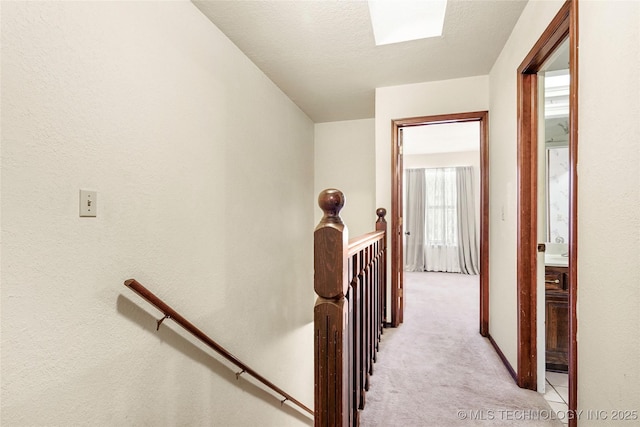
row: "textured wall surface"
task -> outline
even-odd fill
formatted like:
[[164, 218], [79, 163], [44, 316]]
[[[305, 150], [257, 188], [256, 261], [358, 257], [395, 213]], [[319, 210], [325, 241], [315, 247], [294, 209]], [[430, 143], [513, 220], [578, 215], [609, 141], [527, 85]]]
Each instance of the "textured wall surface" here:
[[[315, 124], [315, 135], [314, 146], [315, 174], [314, 183], [316, 196], [323, 190], [327, 188], [337, 188], [345, 193], [346, 203], [340, 215], [348, 228], [350, 237], [354, 237], [374, 230], [376, 218], [375, 193], [375, 170], [374, 161], [375, 157], [374, 134], [375, 127], [373, 119], [347, 121]], [[316, 225], [322, 217], [322, 211], [316, 207], [315, 213]]]
[[584, 419], [580, 425], [593, 426], [638, 423], [638, 417], [622, 422], [613, 418], [617, 411], [640, 411], [640, 296], [640, 168], [640, 25], [640, 2], [582, 2], [580, 6], [579, 103], [578, 202], [578, 409], [607, 411], [608, 420]]
[[[313, 404], [312, 281], [313, 183], [313, 123], [189, 2], [11, 2], [2, 4], [2, 425], [168, 425], [306, 425], [309, 420], [240, 378], [169, 320], [155, 333], [157, 311], [121, 284], [133, 276], [259, 372], [308, 405]], [[82, 188], [98, 191], [97, 218], [78, 217], [78, 191]]]

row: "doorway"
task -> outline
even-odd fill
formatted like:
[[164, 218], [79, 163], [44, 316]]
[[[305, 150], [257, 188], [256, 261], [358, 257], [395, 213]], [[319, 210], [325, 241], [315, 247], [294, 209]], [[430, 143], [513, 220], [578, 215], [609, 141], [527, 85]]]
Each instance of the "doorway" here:
[[391, 261], [391, 325], [395, 327], [403, 322], [404, 302], [404, 249], [403, 196], [404, 192], [403, 177], [403, 155], [404, 151], [402, 134], [403, 130], [412, 127], [430, 125], [475, 122], [479, 123], [480, 159], [480, 245], [479, 254], [480, 276], [480, 302], [479, 331], [482, 336], [488, 336], [489, 315], [488, 262], [489, 244], [488, 240], [489, 234], [488, 225], [489, 221], [488, 168], [488, 115], [487, 111], [421, 117], [393, 120], [392, 140], [392, 192], [391, 245], [393, 254]]
[[[570, 0], [565, 3], [521, 64], [518, 70], [518, 238], [517, 244], [518, 352], [517, 382], [520, 387], [537, 390], [539, 382], [539, 376], [545, 369], [539, 358], [544, 357], [545, 342], [540, 342], [538, 328], [544, 325], [538, 311], [545, 287], [538, 286], [539, 270], [539, 253], [546, 249], [539, 239], [538, 167], [541, 160], [539, 143], [541, 127], [539, 101], [544, 77], [540, 75], [554, 58], [560, 46], [568, 40], [569, 66], [570, 81], [567, 131], [569, 180], [568, 191], [568, 247], [566, 283], [568, 319], [568, 378], [569, 394], [568, 411], [575, 413], [577, 405], [577, 319], [576, 308], [577, 286], [577, 166], [577, 1]], [[577, 421], [569, 416], [569, 425], [575, 425]]]

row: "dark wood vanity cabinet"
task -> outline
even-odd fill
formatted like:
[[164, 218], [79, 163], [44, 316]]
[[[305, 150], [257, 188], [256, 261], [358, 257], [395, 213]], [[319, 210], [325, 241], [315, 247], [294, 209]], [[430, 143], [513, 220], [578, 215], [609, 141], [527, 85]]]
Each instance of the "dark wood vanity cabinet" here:
[[569, 327], [568, 280], [568, 268], [547, 266], [545, 269], [545, 284], [546, 294], [545, 298], [546, 318], [546, 366], [547, 370], [566, 372], [568, 367]]

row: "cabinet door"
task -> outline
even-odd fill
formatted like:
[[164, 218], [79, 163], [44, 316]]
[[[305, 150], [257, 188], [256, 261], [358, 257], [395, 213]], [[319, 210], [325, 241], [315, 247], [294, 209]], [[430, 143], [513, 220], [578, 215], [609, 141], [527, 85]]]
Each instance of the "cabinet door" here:
[[547, 291], [546, 296], [546, 357], [547, 369], [554, 370], [566, 371], [568, 366], [568, 360], [569, 332], [568, 327], [569, 323], [568, 314], [568, 297], [566, 292], [561, 292]]

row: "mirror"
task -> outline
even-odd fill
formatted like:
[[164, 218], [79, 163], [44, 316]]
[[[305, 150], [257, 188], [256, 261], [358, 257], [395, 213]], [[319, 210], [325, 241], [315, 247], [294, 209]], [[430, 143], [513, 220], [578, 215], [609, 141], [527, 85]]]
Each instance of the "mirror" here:
[[550, 146], [546, 147], [547, 181], [547, 242], [562, 244], [568, 242], [569, 222], [569, 166], [568, 145], [563, 146]]
[[570, 76], [568, 66], [568, 54], [567, 41], [558, 48], [555, 58], [550, 61], [543, 74], [544, 90], [544, 130], [545, 152], [546, 186], [546, 242], [561, 244], [567, 244], [569, 240], [569, 109], [569, 90]]

